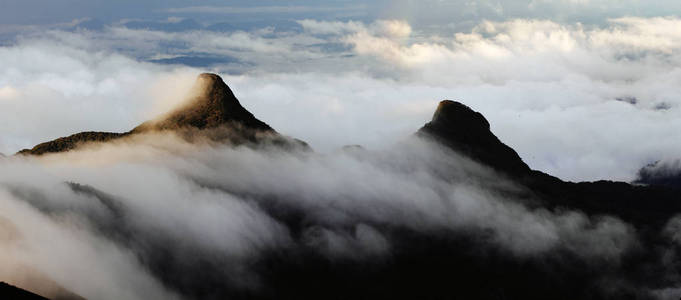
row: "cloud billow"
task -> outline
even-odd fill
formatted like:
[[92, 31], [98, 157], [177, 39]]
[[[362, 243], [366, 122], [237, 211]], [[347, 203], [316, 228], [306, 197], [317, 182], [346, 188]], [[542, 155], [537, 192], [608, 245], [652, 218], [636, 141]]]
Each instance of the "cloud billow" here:
[[[67, 289], [89, 298], [107, 298], [188, 297], [210, 298], [209, 289], [218, 295], [262, 295], [279, 277], [269, 277], [270, 272], [284, 272], [296, 259], [309, 260], [310, 266], [348, 262], [361, 264], [384, 261], [411, 253], [410, 236], [427, 238], [428, 242], [465, 240], [474, 236], [471, 247], [494, 252], [513, 261], [542, 257], [558, 263], [565, 259], [598, 264], [603, 268], [617, 270], [622, 259], [638, 246], [636, 229], [616, 218], [589, 216], [577, 211], [553, 211], [526, 204], [523, 188], [504, 176], [431, 142], [413, 138], [401, 142], [392, 149], [378, 152], [363, 150], [319, 154], [223, 145], [191, 144], [171, 134], [145, 134], [103, 145], [95, 145], [76, 151], [33, 158], [16, 157], [0, 159], [5, 176], [0, 177], [3, 228], [15, 237], [3, 243], [2, 259], [43, 274]], [[596, 273], [591, 281], [625, 280], [606, 273]], [[261, 269], [266, 261], [269, 266], [286, 266], [282, 269]], [[94, 274], [90, 268], [78, 269], [80, 265], [97, 267]], [[7, 276], [21, 276], [11, 272]]]

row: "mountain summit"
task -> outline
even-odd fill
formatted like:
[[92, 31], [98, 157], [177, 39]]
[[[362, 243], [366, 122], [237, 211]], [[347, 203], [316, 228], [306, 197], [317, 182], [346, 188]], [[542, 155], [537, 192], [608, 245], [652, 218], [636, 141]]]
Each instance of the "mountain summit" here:
[[575, 183], [563, 181], [550, 175], [530, 168], [512, 148], [506, 145], [495, 136], [490, 129], [490, 125], [483, 115], [456, 101], [446, 100], [440, 102], [431, 121], [418, 130], [416, 136], [432, 140], [495, 170], [511, 178], [514, 182], [531, 192], [523, 197], [539, 200], [547, 207], [553, 208], [568, 207], [595, 214], [613, 215], [639, 226], [663, 226], [659, 223], [671, 217], [671, 212], [681, 211], [681, 202], [677, 201], [679, 191], [668, 189], [643, 187], [620, 182], [604, 181]]
[[199, 75], [188, 100], [181, 106], [159, 119], [146, 122], [132, 130], [132, 133], [142, 132], [152, 130], [173, 130], [181, 128], [190, 127], [201, 129], [214, 128], [225, 125], [238, 126], [254, 130], [269, 131], [275, 132], [270, 126], [254, 117], [251, 113], [242, 106], [231, 90], [224, 82], [221, 77], [215, 74], [204, 73]]
[[270, 138], [277, 145], [293, 144], [307, 148], [307, 144], [299, 140], [292, 141], [280, 135], [270, 126], [254, 117], [254, 115], [244, 108], [221, 77], [215, 74], [204, 73], [199, 75], [191, 91], [183, 105], [156, 119], [145, 122], [128, 132], [123, 133], [103, 132], [83, 132], [40, 144], [30, 149], [21, 150], [18, 154], [38, 155], [72, 150], [85, 143], [105, 142], [136, 134], [154, 131], [171, 131], [189, 133], [183, 136], [204, 136], [214, 140], [236, 143], [255, 142], [264, 138]]
[[509, 174], [517, 175], [528, 174], [531, 170], [514, 150], [499, 140], [490, 130], [490, 124], [481, 113], [474, 111], [464, 104], [450, 100], [444, 100], [439, 103], [431, 121], [424, 126], [418, 131], [416, 135], [430, 137], [477, 161]]

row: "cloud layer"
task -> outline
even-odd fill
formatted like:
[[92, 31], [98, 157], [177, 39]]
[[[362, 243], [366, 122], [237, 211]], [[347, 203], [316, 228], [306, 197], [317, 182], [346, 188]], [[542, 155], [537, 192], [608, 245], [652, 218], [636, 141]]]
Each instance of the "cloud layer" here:
[[[357, 149], [324, 154], [210, 145], [201, 143], [189, 144], [173, 135], [142, 135], [73, 152], [36, 157], [1, 158], [0, 193], [0, 236], [3, 240], [0, 260], [17, 267], [5, 272], [5, 278], [21, 278], [22, 270], [32, 270], [87, 298], [110, 299], [145, 299], [151, 296], [171, 299], [185, 296], [208, 297], [200, 292], [207, 288], [221, 294], [217, 288], [255, 292], [266, 290], [256, 263], [279, 251], [309, 251], [332, 261], [368, 262], [387, 258], [404, 251], [402, 232], [436, 238], [450, 238], [472, 234], [483, 248], [499, 249], [503, 255], [522, 260], [541, 258], [560, 261], [564, 257], [575, 257], [580, 261], [599, 264], [605, 269], [618, 268], [620, 259], [637, 247], [638, 237], [634, 228], [618, 219], [606, 216], [589, 216], [577, 211], [553, 211], [524, 205], [525, 200], [514, 197], [523, 189], [506, 178], [457, 154], [426, 141], [410, 139], [389, 150], [377, 152]], [[625, 280], [605, 274], [594, 274], [594, 280]]]
[[[247, 291], [262, 291], [266, 274], [258, 265], [276, 253], [305, 253], [327, 261], [378, 262], [404, 250], [404, 232], [429, 238], [471, 236], [485, 251], [497, 251], [516, 261], [568, 262], [596, 266], [592, 283], [605, 291], [627, 287], [663, 298], [675, 298], [678, 286], [639, 284], [622, 275], [620, 263], [640, 251], [641, 238], [636, 228], [614, 217], [586, 215], [581, 211], [544, 209], [523, 196], [523, 187], [456, 154], [408, 137], [429, 119], [439, 100], [453, 97], [487, 116], [496, 135], [516, 150], [530, 166], [573, 181], [606, 178], [632, 180], [641, 166], [662, 158], [675, 159], [679, 148], [679, 52], [681, 37], [671, 29], [681, 25], [678, 18], [618, 18], [602, 27], [531, 19], [480, 22], [471, 29], [449, 34], [431, 32], [400, 20], [380, 20], [376, 22], [301, 20], [291, 29], [161, 31], [135, 28], [122, 23], [99, 30], [79, 29], [24, 33], [0, 50], [0, 108], [0, 151], [8, 154], [43, 141], [85, 130], [125, 131], [179, 103], [200, 71], [219, 71], [246, 108], [281, 132], [309, 142], [318, 153], [300, 153], [187, 143], [171, 135], [150, 135], [71, 153], [34, 158], [0, 157], [0, 215], [1, 263], [12, 267], [0, 275], [21, 283], [26, 272], [37, 273], [85, 297], [121, 299], [201, 297], [203, 288], [214, 286]], [[668, 222], [660, 257], [673, 263], [677, 255], [676, 218]], [[197, 58], [209, 59], [204, 67], [154, 63]], [[672, 265], [659, 276], [667, 282], [679, 275]], [[337, 150], [346, 144], [362, 144], [370, 150]], [[209, 276], [198, 278], [180, 274], [196, 274], [200, 270]]]
[[[282, 31], [271, 28], [223, 32], [208, 31], [164, 32], [113, 26], [100, 31], [86, 30], [23, 33], [10, 45], [0, 48], [3, 70], [0, 74], [0, 101], [3, 130], [0, 142], [0, 152], [10, 153], [46, 140], [82, 130], [127, 130], [160, 110], [170, 107], [188, 84], [199, 70], [175, 65], [157, 65], [141, 61], [191, 62], [198, 57], [203, 63], [201, 68], [233, 75], [223, 76], [247, 108], [281, 132], [306, 140], [318, 150], [329, 151], [346, 144], [360, 144], [373, 148], [382, 148], [406, 136], [428, 120], [438, 100], [449, 98], [457, 99], [482, 112], [491, 122], [493, 131], [518, 152], [530, 166], [569, 180], [619, 179], [632, 180], [640, 166], [677, 153], [679, 112], [678, 72], [681, 38], [674, 30], [681, 22], [676, 18], [615, 18], [603, 27], [529, 19], [518, 19], [500, 22], [485, 21], [469, 30], [446, 35], [415, 29], [404, 21], [383, 20], [372, 23], [306, 20], [299, 21], [300, 28]], [[219, 57], [229, 57], [227, 64]]]

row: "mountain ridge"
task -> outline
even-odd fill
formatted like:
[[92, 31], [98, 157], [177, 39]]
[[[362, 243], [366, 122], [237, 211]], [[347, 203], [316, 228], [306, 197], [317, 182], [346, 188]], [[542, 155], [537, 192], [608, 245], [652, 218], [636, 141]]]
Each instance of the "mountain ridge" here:
[[201, 129], [214, 128], [225, 125], [234, 125], [238, 124], [242, 127], [265, 132], [276, 132], [267, 124], [256, 118], [241, 105], [231, 90], [217, 74], [204, 73], [199, 75], [193, 89], [195, 94], [177, 108], [158, 119], [145, 122], [131, 130], [131, 134], [156, 130], [175, 130], [184, 127], [191, 127]]
[[[533, 198], [542, 199], [543, 204], [551, 208], [570, 207], [601, 214], [612, 214], [627, 220], [634, 220], [636, 224], [658, 223], [639, 211], [650, 212], [657, 216], [668, 216], [664, 209], [670, 206], [681, 211], [681, 204], [671, 201], [675, 196], [675, 190], [661, 186], [644, 186], [605, 180], [590, 182], [567, 182], [548, 174], [530, 168], [515, 151], [500, 140], [491, 132], [489, 123], [482, 114], [459, 102], [444, 99], [438, 105], [431, 120], [415, 132], [416, 137], [431, 140], [494, 170], [525, 187]], [[264, 142], [290, 149], [294, 147], [310, 150], [305, 142], [280, 135], [271, 127], [257, 118], [242, 106], [231, 90], [218, 74], [204, 73], [199, 75], [193, 88], [194, 92], [182, 105], [155, 119], [145, 122], [125, 133], [99, 132], [83, 132], [36, 145], [31, 149], [22, 150], [17, 154], [32, 155], [70, 151], [84, 144], [95, 143], [104, 143], [138, 134], [167, 131], [174, 132], [190, 140], [197, 136], [221, 142], [258, 145]], [[650, 201], [639, 201], [649, 194], [655, 195]], [[626, 206], [617, 205], [619, 200], [626, 202]], [[618, 196], [605, 196], [610, 192]]]
[[279, 134], [266, 123], [261, 121], [243, 107], [219, 75], [210, 73], [203, 73], [198, 76], [189, 99], [173, 110], [155, 119], [144, 122], [131, 130], [124, 133], [87, 131], [74, 134], [38, 144], [32, 148], [19, 151], [18, 155], [39, 155], [69, 151], [77, 148], [85, 144], [103, 143], [138, 134], [159, 131], [169, 131], [185, 133], [184, 137], [192, 137], [198, 135], [214, 140], [238, 144], [249, 143], [255, 143], [267, 137], [273, 144], [281, 146], [310, 148], [305, 142], [295, 139], [289, 139]]
[[17, 287], [11, 285], [4, 282], [0, 282], [0, 298], [4, 299], [19, 300], [47, 300], [47, 298], [41, 296], [36, 294]]
[[676, 212], [681, 211], [681, 204], [677, 200], [677, 191], [663, 186], [633, 185], [629, 183], [606, 180], [587, 182], [569, 182], [537, 170], [531, 169], [513, 149], [502, 142], [491, 132], [489, 123], [482, 114], [461, 103], [450, 100], [443, 100], [439, 104], [431, 120], [416, 132], [416, 136], [432, 140], [495, 170], [526, 188], [530, 194], [524, 196], [540, 200], [541, 204], [552, 209], [559, 209], [563, 207], [577, 209], [593, 214], [607, 214], [616, 216], [639, 226], [659, 227]]

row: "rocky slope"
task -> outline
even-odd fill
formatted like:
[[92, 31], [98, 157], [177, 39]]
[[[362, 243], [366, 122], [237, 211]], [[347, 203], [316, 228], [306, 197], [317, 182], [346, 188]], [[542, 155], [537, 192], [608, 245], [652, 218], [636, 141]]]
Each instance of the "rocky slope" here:
[[444, 99], [438, 106], [431, 121], [421, 128], [416, 134], [422, 137], [432, 138], [458, 152], [466, 155], [484, 164], [506, 173], [514, 175], [521, 175], [530, 173], [530, 169], [513, 149], [504, 144], [491, 132], [489, 123], [481, 114], [458, 102]]
[[282, 146], [307, 148], [306, 144], [301, 141], [287, 138], [280, 135], [267, 124], [257, 119], [241, 105], [230, 89], [218, 75], [206, 73], [199, 75], [190, 95], [184, 104], [165, 115], [153, 120], [147, 121], [128, 132], [123, 133], [101, 132], [84, 132], [42, 143], [30, 149], [21, 150], [17, 154], [32, 155], [41, 155], [49, 153], [65, 152], [86, 144], [106, 142], [137, 134], [146, 133], [154, 131], [172, 131], [186, 138], [208, 138], [216, 141], [236, 144], [249, 143], [262, 143], [266, 142]]
[[228, 126], [265, 132], [275, 132], [270, 126], [254, 117], [251, 113], [241, 106], [231, 90], [218, 75], [205, 73], [199, 76], [192, 90], [195, 95], [191, 95], [189, 99], [182, 105], [159, 119], [146, 122], [133, 129], [130, 133], [137, 133], [158, 130], [176, 130], [189, 127], [189, 128], [206, 129]]
[[57, 139], [39, 144], [30, 149], [25, 149], [18, 152], [18, 154], [23, 154], [40, 155], [48, 153], [65, 152], [74, 149], [83, 144], [88, 143], [105, 142], [120, 138], [125, 135], [121, 133], [103, 132], [82, 132], [70, 136]]

